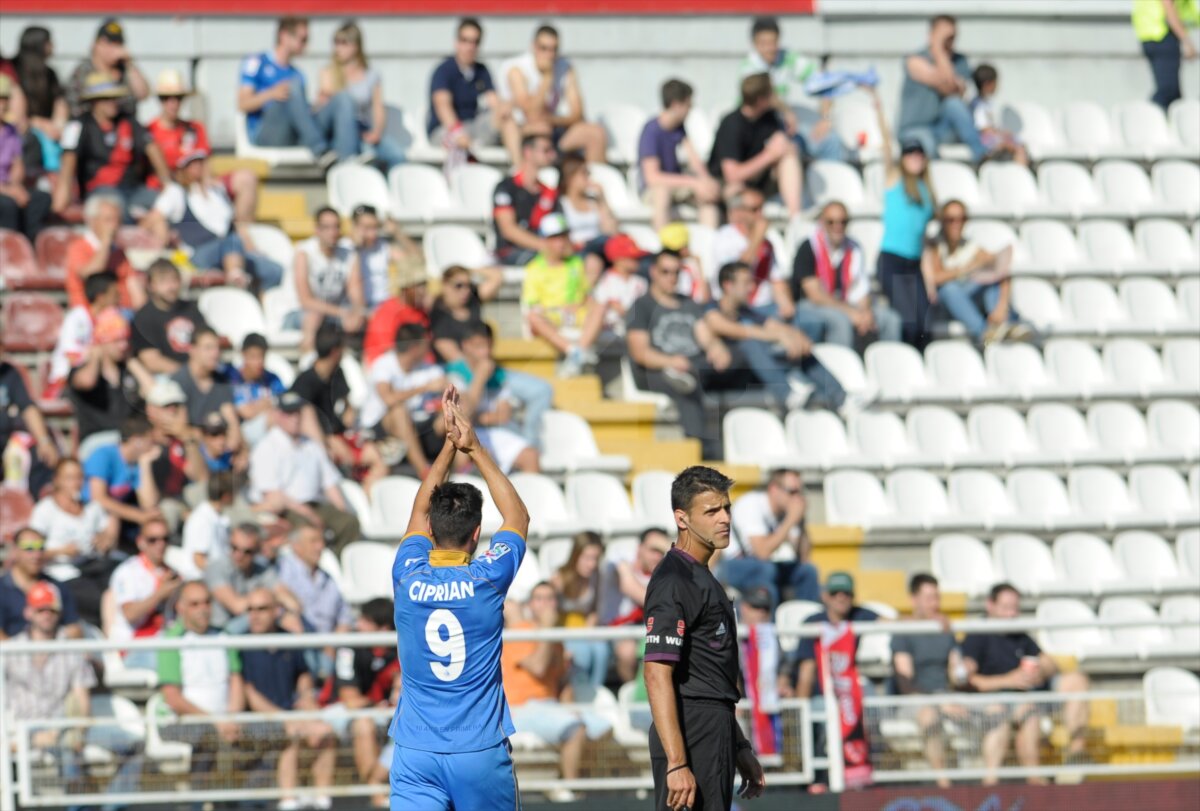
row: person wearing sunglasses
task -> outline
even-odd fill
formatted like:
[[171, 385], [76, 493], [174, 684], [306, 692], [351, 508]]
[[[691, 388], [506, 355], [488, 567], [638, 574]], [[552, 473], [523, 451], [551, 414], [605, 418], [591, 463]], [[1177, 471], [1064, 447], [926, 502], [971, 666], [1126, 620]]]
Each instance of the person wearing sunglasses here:
[[467, 16], [458, 22], [453, 56], [449, 56], [434, 70], [430, 82], [430, 103], [426, 127], [430, 142], [466, 151], [479, 147], [499, 144], [502, 127], [511, 114], [511, 106], [500, 100], [487, 65], [477, 60], [483, 36], [480, 21]]
[[[105, 634], [109, 639], [122, 641], [159, 636], [166, 626], [169, 612], [178, 590], [184, 581], [180, 574], [165, 564], [166, 547], [169, 541], [169, 530], [165, 519], [154, 517], [143, 523], [137, 539], [138, 553], [126, 560], [114, 570], [110, 583], [115, 607]], [[158, 661], [155, 650], [138, 649], [124, 652], [125, 667], [154, 669]]]
[[56, 589], [61, 596], [60, 615], [64, 637], [80, 638], [82, 634], [79, 615], [74, 597], [62, 584], [45, 573], [47, 559], [45, 538], [40, 532], [30, 527], [22, 527], [16, 531], [12, 542], [11, 567], [0, 579], [0, 639], [6, 639], [16, 635], [25, 629], [28, 619], [25, 615], [26, 602], [29, 594], [40, 584], [46, 584]]

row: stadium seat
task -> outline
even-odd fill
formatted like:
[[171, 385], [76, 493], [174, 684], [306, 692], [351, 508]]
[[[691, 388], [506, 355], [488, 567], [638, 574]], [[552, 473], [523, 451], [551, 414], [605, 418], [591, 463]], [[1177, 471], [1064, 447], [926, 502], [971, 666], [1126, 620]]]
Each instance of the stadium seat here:
[[1098, 529], [1105, 525], [1099, 516], [1079, 515], [1073, 508], [1063, 480], [1051, 471], [1039, 468], [1017, 469], [1010, 473], [1006, 481], [1009, 496], [1019, 514], [1024, 518], [1040, 524], [1042, 530], [1051, 532]]
[[1104, 402], [1092, 406], [1087, 413], [1088, 429], [1097, 447], [1123, 455], [1123, 463], [1132, 465], [1153, 462], [1174, 461], [1183, 460], [1183, 449], [1156, 445], [1151, 442], [1146, 423], [1139, 411], [1128, 402]]
[[1193, 219], [1200, 215], [1200, 167], [1188, 161], [1167, 160], [1156, 162], [1151, 171], [1151, 181], [1157, 197], [1165, 203], [1182, 210], [1187, 217]]
[[205, 319], [219, 335], [227, 339], [234, 347], [240, 347], [245, 336], [251, 333], [265, 334], [267, 331], [265, 317], [258, 301], [250, 292], [232, 287], [218, 287], [206, 290], [201, 293], [198, 300], [198, 307]]
[[1072, 468], [1067, 475], [1067, 486], [1072, 504], [1079, 515], [1098, 517], [1106, 528], [1112, 530], [1164, 526], [1168, 524], [1167, 517], [1146, 512], [1134, 499], [1126, 482], [1113, 468], [1094, 466]]
[[583, 524], [607, 536], [638, 534], [655, 524], [643, 517], [634, 514], [629, 498], [621, 481], [613, 475], [597, 472], [577, 472], [567, 477], [565, 490], [567, 505]]
[[[476, 269], [494, 264], [492, 257], [479, 236], [470, 228], [460, 225], [448, 225], [442, 224], [429, 227], [422, 236], [422, 243], [427, 271], [431, 278], [440, 279], [443, 271], [454, 264], [472, 269]], [[516, 268], [522, 275], [524, 268]]]
[[403, 535], [408, 525], [416, 495], [420, 486], [420, 481], [411, 477], [397, 476], [386, 476], [375, 481], [371, 487], [370, 498], [370, 514], [372, 518], [368, 525], [378, 534], [386, 536], [399, 537]]
[[1070, 532], [1057, 537], [1052, 546], [1057, 571], [1071, 581], [1085, 585], [1097, 596], [1127, 593], [1152, 593], [1154, 588], [1153, 581], [1140, 581], [1122, 570], [1113, 557], [1112, 550], [1106, 541], [1090, 533]]
[[1169, 268], [1174, 275], [1191, 275], [1200, 274], [1200, 258], [1186, 229], [1176, 221], [1164, 219], [1142, 219], [1137, 222], [1134, 228], [1134, 238], [1141, 251], [1153, 265]]
[[878, 216], [880, 212], [880, 204], [866, 194], [861, 176], [856, 168], [847, 162], [839, 161], [815, 160], [807, 166], [805, 177], [805, 190], [812, 206], [817, 209], [832, 201], [838, 201], [844, 204], [852, 217], [869, 216]]
[[633, 512], [651, 526], [657, 527], [670, 534], [674, 531], [676, 524], [671, 504], [670, 491], [676, 474], [666, 471], [651, 470], [638, 473], [633, 479], [631, 487]]
[[1004, 484], [994, 473], [981, 470], [955, 470], [948, 476], [947, 491], [952, 510], [957, 514], [973, 516], [979, 526], [990, 531], [1039, 531], [1044, 529], [1045, 521], [1019, 512]]
[[387, 219], [391, 213], [391, 202], [389, 196], [387, 182], [382, 173], [374, 167], [347, 162], [332, 166], [326, 177], [326, 187], [329, 205], [335, 209], [341, 217], [349, 217], [356, 206], [363, 204], [373, 206], [383, 219]]
[[910, 441], [918, 453], [940, 459], [943, 466], [948, 469], [963, 467], [994, 467], [1002, 464], [1003, 458], [1000, 454], [985, 450], [972, 444], [961, 418], [951, 410], [940, 406], [919, 406], [910, 410], [905, 418]]
[[[685, 128], [689, 140], [700, 155], [705, 156], [710, 155], [716, 129], [716, 125], [706, 111], [698, 106], [693, 106], [685, 120]], [[682, 159], [680, 165], [684, 165]]]
[[989, 200], [985, 198], [978, 179], [972, 167], [961, 162], [935, 159], [929, 162], [930, 180], [942, 200], [957, 200], [965, 205], [967, 210], [971, 216], [997, 216], [998, 212]]
[[342, 550], [340, 560], [346, 587], [344, 595], [348, 602], [360, 605], [376, 597], [391, 598], [393, 594], [392, 572], [396, 554], [396, 548], [390, 545], [373, 541], [357, 541], [349, 544]]
[[1097, 271], [1087, 259], [1073, 232], [1065, 222], [1046, 219], [1024, 221], [1020, 229], [1020, 237], [1028, 254], [1039, 268], [1045, 268], [1048, 273], [1059, 276], [1068, 275], [1091, 275]]
[[798, 468], [808, 470], [828, 470], [841, 467], [868, 468], [879, 466], [880, 460], [852, 446], [849, 440], [845, 425], [836, 414], [823, 410], [816, 411], [794, 410], [787, 415], [784, 426], [789, 451], [795, 454], [795, 464]]
[[1193, 396], [1200, 392], [1200, 340], [1192, 339], [1172, 339], [1164, 342], [1162, 356], [1164, 365], [1169, 372], [1173, 390], [1187, 393]]
[[1028, 432], [1025, 419], [1013, 408], [1000, 405], [983, 405], [970, 409], [966, 423], [967, 433], [973, 446], [988, 454], [996, 456], [1005, 467], [1051, 465], [1062, 462], [1061, 456], [1053, 451], [1045, 451], [1039, 448]]
[[1143, 678], [1143, 690], [1145, 706], [1145, 719], [1148, 724], [1182, 728], [1188, 731], [1194, 731], [1200, 727], [1200, 677], [1184, 669], [1175, 667], [1156, 667], [1147, 671]]
[[996, 581], [991, 555], [984, 543], [974, 536], [961, 534], [946, 534], [934, 538], [930, 546], [931, 568], [942, 589], [949, 592], [962, 592], [972, 599], [984, 596]]
[[[361, 532], [366, 539], [374, 539], [386, 537], [374, 526], [374, 518], [369, 497], [358, 482], [349, 478], [344, 478], [337, 484], [349, 511], [358, 519]], [[408, 523], [405, 518], [403, 527], [397, 527], [397, 533], [393, 537], [400, 537]]]
[[153, 761], [159, 771], [168, 775], [186, 775], [191, 772], [192, 744], [181, 741], [166, 741], [162, 739], [160, 725], [171, 723], [176, 717], [167, 706], [161, 692], [156, 691], [151, 694], [146, 703], [145, 710], [145, 726], [146, 734], [144, 751], [147, 758]]
[[860, 449], [879, 466], [888, 469], [904, 467], [939, 467], [943, 460], [933, 454], [921, 452], [911, 443], [906, 427], [898, 414], [890, 412], [862, 412], [852, 416], [849, 422], [849, 433], [856, 448]]
[[1165, 539], [1158, 534], [1143, 530], [1130, 530], [1118, 534], [1113, 541], [1113, 554], [1122, 569], [1137, 581], [1151, 584], [1156, 593], [1183, 592], [1194, 592], [1198, 586], [1197, 582], [1181, 575], [1176, 557]]
[[3, 344], [7, 352], [44, 352], [54, 348], [64, 315], [62, 307], [46, 294], [17, 292], [6, 293], [3, 299], [2, 314]]
[[1068, 142], [1076, 146], [1086, 149], [1089, 157], [1093, 159], [1115, 156], [1143, 157], [1142, 149], [1122, 143], [1119, 134], [1113, 126], [1108, 112], [1097, 103], [1089, 100], [1077, 100], [1069, 103], [1061, 110], [1064, 133]]
[[797, 599], [784, 601], [780, 603], [775, 612], [775, 626], [780, 635], [779, 642], [784, 653], [793, 653], [799, 645], [799, 638], [794, 636], [785, 636], [786, 631], [794, 631], [800, 628], [808, 618], [824, 611], [824, 606], [818, 602]]
[[1156, 266], [1141, 253], [1124, 223], [1110, 220], [1092, 220], [1080, 224], [1078, 231], [1079, 242], [1083, 247], [1089, 263], [1099, 274], [1121, 276], [1138, 274], [1169, 275], [1170, 269], [1166, 266]]
[[1111, 160], [1098, 163], [1093, 170], [1093, 178], [1105, 204], [1123, 212], [1125, 217], [1131, 219], [1158, 216], [1178, 216], [1184, 213], [1181, 209], [1158, 198], [1155, 194], [1148, 175], [1140, 166], [1132, 162]]
[[590, 426], [582, 417], [568, 411], [550, 410], [543, 417], [541, 433], [541, 466], [543, 470], [572, 472], [579, 471], [600, 471], [618, 473], [627, 473], [631, 466], [629, 458], [622, 455], [608, 455], [600, 453]]
[[294, 260], [294, 246], [290, 238], [280, 229], [273, 225], [258, 223], [252, 223], [247, 226], [256, 250], [277, 263], [284, 268], [284, 279], [281, 286], [288, 287], [294, 287], [294, 277], [292, 271]]
[[943, 340], [930, 343], [925, 349], [924, 356], [927, 377], [933, 387], [967, 403], [985, 400], [1005, 399], [1005, 391], [989, 380], [981, 357], [974, 347], [963, 341]]
[[879, 480], [871, 474], [861, 471], [846, 470], [832, 472], [824, 478], [824, 490], [827, 522], [832, 525], [859, 526], [866, 530], [915, 530], [923, 527], [923, 522], [911, 519], [901, 520], [890, 503]]
[[620, 370], [620, 399], [628, 402], [647, 403], [654, 405], [659, 415], [673, 407], [670, 399], [667, 395], [657, 392], [649, 391], [638, 388], [634, 374], [631, 359], [623, 353], [619, 360]]
[[468, 164], [457, 167], [450, 179], [451, 197], [454, 207], [464, 211], [464, 216], [472, 220], [490, 223], [492, 219], [493, 205], [493, 193], [503, 178], [501, 171], [483, 164]]
[[[1176, 382], [1165, 373], [1160, 355], [1148, 344], [1134, 339], [1116, 339], [1105, 344], [1102, 355], [1105, 369], [1109, 377], [1126, 390], [1146, 398], [1166, 396], [1185, 396], [1193, 390], [1186, 381]], [[1191, 373], [1200, 378], [1200, 365]]]
[[1073, 331], [1094, 335], [1133, 334], [1152, 334], [1154, 330], [1153, 324], [1139, 324], [1132, 321], [1111, 285], [1097, 279], [1072, 279], [1063, 284], [1061, 295], [1065, 317]]
[[[37, 262], [41, 269], [41, 275], [36, 284], [45, 286], [45, 289], [64, 289], [67, 275], [66, 264], [67, 251], [74, 236], [73, 230], [68, 227], [52, 226], [43, 229], [37, 236], [35, 247]], [[8, 260], [0, 260], [0, 266], [6, 265]]]
[[[892, 655], [891, 646], [891, 634], [879, 630], [879, 632], [860, 632], [858, 645], [856, 653], [856, 662], [869, 665], [886, 665], [890, 668]], [[867, 600], [862, 603], [862, 607], [875, 612], [883, 621], [891, 621], [899, 619], [899, 614], [894, 607], [885, 603]], [[876, 627], [887, 627], [882, 622]]]
[[1085, 399], [1127, 398], [1138, 395], [1138, 388], [1127, 382], [1118, 382], [1112, 379], [1106, 367], [1095, 350], [1085, 342], [1072, 339], [1055, 339], [1047, 342], [1044, 348], [1044, 360], [1057, 384]]
[[732, 409], [725, 414], [722, 420], [722, 430], [726, 461], [732, 464], [756, 465], [765, 469], [776, 467], [790, 467], [795, 465], [795, 459], [788, 449], [783, 425], [775, 415], [763, 409], [742, 407]]
[[[720, 270], [716, 267], [713, 251], [715, 232], [712, 228], [696, 222], [689, 222], [687, 225], [689, 236], [688, 252], [699, 261], [701, 271], [706, 279], [715, 278]], [[794, 255], [789, 252], [788, 256]]]
[[1179, 312], [1181, 317], [1191, 328], [1193, 336], [1200, 328], [1200, 279], [1195, 278], [1181, 279], [1176, 286], [1176, 295]]
[[339, 367], [345, 377], [349, 390], [347, 401], [351, 407], [357, 410], [361, 408], [369, 395], [369, 386], [365, 372], [357, 357], [350, 353], [344, 353], [340, 362]]
[[1186, 647], [1192, 657], [1196, 656], [1197, 649], [1200, 645], [1200, 637], [1196, 630], [1200, 625], [1200, 597], [1193, 594], [1166, 597], [1160, 605], [1159, 616], [1164, 620], [1180, 623], [1170, 629], [1175, 643]]
[[898, 342], [877, 342], [869, 345], [865, 353], [865, 362], [868, 383], [879, 393], [881, 399], [900, 402], [957, 400], [956, 396], [950, 392], [936, 387], [928, 378], [920, 352], [909, 344]]
[[985, 348], [984, 359], [989, 378], [1007, 392], [1010, 399], [1018, 399], [1026, 402], [1044, 399], [1061, 399], [1073, 396], [1073, 391], [1054, 380], [1048, 371], [1042, 355], [1033, 345], [1019, 343], [994, 343]]
[[1123, 280], [1119, 287], [1119, 294], [1122, 305], [1140, 332], [1149, 332], [1160, 335], [1194, 335], [1200, 328], [1200, 322], [1192, 323], [1180, 306], [1179, 302], [1165, 283], [1156, 279], [1139, 278]]
[[1190, 403], [1180, 400], [1157, 400], [1148, 407], [1146, 419], [1151, 446], [1181, 454], [1186, 461], [1196, 461], [1200, 456], [1200, 410]]
[[1073, 407], [1058, 403], [1038, 403], [1030, 409], [1027, 416], [1028, 430], [1040, 449], [1057, 455], [1059, 464], [1069, 466], [1085, 464], [1116, 464], [1124, 461], [1124, 455], [1120, 449], [1102, 447], [1088, 430], [1084, 417]]
[[1154, 517], [1157, 522], [1172, 526], [1194, 526], [1200, 523], [1200, 504], [1191, 498], [1186, 481], [1176, 470], [1165, 465], [1140, 465], [1132, 468], [1129, 478], [1129, 488], [1141, 511]]
[[588, 528], [568, 511], [562, 490], [556, 482], [548, 477], [537, 473], [515, 472], [510, 475], [510, 479], [525, 504], [531, 506], [530, 515], [529, 536], [542, 538], [571, 536]]
[[1081, 662], [1095, 659], [1136, 658], [1136, 651], [1115, 649], [1109, 630], [1095, 626], [1096, 617], [1090, 608], [1078, 599], [1068, 598], [1051, 598], [1040, 601], [1036, 610], [1036, 619], [1047, 622], [1066, 621], [1082, 623], [1078, 628], [1049, 628], [1038, 633], [1042, 649], [1051, 654], [1072, 656]]
[[605, 163], [590, 163], [588, 169], [591, 179], [602, 188], [604, 197], [617, 219], [623, 222], [630, 221], [649, 221], [650, 210], [637, 198], [631, 192], [625, 176], [617, 168]]
[[465, 219], [465, 212], [454, 206], [444, 174], [437, 167], [416, 163], [406, 163], [394, 167], [388, 172], [387, 182], [390, 204], [389, 209], [395, 219], [404, 222], [423, 222], [427, 223]]
[[1032, 324], [1041, 334], [1048, 335], [1070, 333], [1074, 331], [1074, 325], [1069, 322], [1058, 293], [1052, 284], [1044, 280], [1031, 278], [1015, 278], [1012, 282], [1012, 305], [1024, 320]]
[[27, 238], [21, 232], [0, 228], [0, 287], [9, 290], [24, 290], [51, 289], [62, 286], [61, 282], [57, 285], [49, 283]]
[[7, 542], [11, 540], [14, 533], [19, 529], [27, 525], [34, 507], [34, 502], [26, 488], [7, 483], [0, 483], [0, 541]]
[[872, 390], [868, 383], [862, 360], [853, 349], [835, 344], [820, 343], [813, 346], [813, 354], [834, 376], [845, 391], [849, 394], [865, 395]]
[[885, 487], [889, 502], [893, 505], [896, 514], [904, 520], [916, 523], [927, 530], [936, 531], [982, 525], [977, 517], [953, 513], [942, 482], [936, 475], [926, 470], [906, 469], [889, 473], [886, 478]]
[[298, 329], [286, 328], [284, 325], [289, 314], [299, 310], [298, 299], [293, 286], [282, 284], [263, 292], [262, 297], [263, 318], [266, 326], [265, 336], [270, 346], [278, 348], [286, 347], [291, 348], [298, 347], [302, 339], [302, 332]]
[[997, 253], [1008, 247], [1013, 249], [1013, 266], [1012, 271], [1014, 275], [1037, 274], [1039, 271], [1013, 227], [1009, 223], [998, 220], [986, 219], [969, 219], [965, 231], [965, 238], [978, 243], [987, 251]]
[[1111, 205], [1105, 202], [1088, 171], [1080, 163], [1061, 161], [1051, 161], [1041, 165], [1038, 171], [1039, 185], [1042, 195], [1048, 202], [1076, 219], [1087, 217], [1120, 217], [1124, 212], [1124, 205]]
[[865, 265], [873, 275], [877, 264], [880, 243], [882, 236], [882, 223], [876, 219], [852, 219], [847, 228], [847, 235], [858, 242], [863, 251]]
[[998, 582], [1010, 582], [1024, 594], [1032, 596], [1061, 595], [1086, 595], [1091, 592], [1085, 585], [1068, 580], [1057, 571], [1050, 550], [1044, 542], [1034, 536], [1023, 534], [1005, 534], [996, 538], [992, 544], [993, 566]]
[[1181, 99], [1175, 101], [1168, 110], [1168, 117], [1177, 137], [1186, 146], [1191, 148], [1194, 156], [1195, 150], [1200, 149], [1200, 100], [1191, 98]]
[[843, 144], [857, 146], [860, 163], [879, 160], [883, 143], [878, 121], [878, 114], [870, 103], [853, 95], [840, 98], [838, 103], [833, 106], [833, 127]]
[[1195, 147], [1186, 146], [1172, 129], [1163, 110], [1158, 105], [1146, 100], [1137, 100], [1118, 105], [1114, 111], [1114, 117], [1121, 140], [1132, 148], [1141, 150], [1140, 159], [1151, 161], [1167, 158], [1195, 158]]
[[1037, 185], [1037, 180], [1028, 168], [1012, 162], [987, 162], [980, 167], [979, 178], [982, 189], [990, 201], [997, 215], [1012, 218], [1025, 219], [1037, 217], [1061, 217], [1066, 213], [1045, 199]]
[[1088, 151], [1075, 145], [1074, 141], [1067, 139], [1061, 128], [1047, 109], [1038, 103], [1026, 101], [1007, 105], [1001, 111], [1001, 124], [1003, 128], [1018, 135], [1037, 161], [1057, 159], [1079, 159], [1085, 157]]
[[314, 155], [307, 147], [301, 146], [275, 147], [263, 147], [253, 144], [248, 133], [245, 113], [238, 111], [234, 125], [236, 157], [261, 160], [271, 167], [284, 166], [311, 167], [314, 163]]
[[639, 139], [645, 125], [652, 116], [636, 105], [620, 103], [607, 106], [600, 112], [598, 119], [607, 131], [610, 157], [618, 164], [635, 165], [637, 161]]
[[1176, 552], [1180, 571], [1183, 576], [1191, 578], [1193, 583], [1200, 578], [1200, 529], [1189, 529], [1179, 533], [1176, 538]]

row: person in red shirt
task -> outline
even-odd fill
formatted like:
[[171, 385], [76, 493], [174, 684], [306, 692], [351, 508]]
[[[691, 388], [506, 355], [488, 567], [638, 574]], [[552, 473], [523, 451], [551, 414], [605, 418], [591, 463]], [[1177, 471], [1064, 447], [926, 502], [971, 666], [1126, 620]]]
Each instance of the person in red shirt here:
[[430, 324], [427, 302], [427, 277], [422, 261], [412, 258], [394, 266], [393, 280], [398, 294], [383, 302], [370, 317], [365, 333], [363, 347], [364, 367], [368, 367], [376, 358], [395, 347], [396, 330], [403, 324], [417, 323], [428, 329]]
[[[169, 167], [177, 167], [182, 156], [195, 152], [212, 153], [205, 126], [201, 122], [184, 119], [181, 114], [184, 99], [193, 94], [177, 69], [166, 69], [159, 74], [154, 88], [161, 105], [161, 114], [147, 125], [147, 130], [162, 152]], [[248, 169], [236, 169], [218, 178], [234, 203], [236, 228], [243, 244], [250, 245], [247, 226], [255, 221], [259, 182], [255, 173]], [[162, 189], [162, 184], [158, 177], [151, 177], [147, 184], [151, 189]]]
[[113, 272], [118, 279], [119, 305], [126, 310], [139, 310], [146, 302], [145, 288], [140, 274], [136, 273], [122, 250], [115, 242], [121, 218], [122, 202], [120, 197], [107, 193], [99, 193], [89, 198], [84, 208], [85, 232], [74, 237], [68, 247], [66, 258], [66, 288], [69, 307], [87, 306], [87, 300], [84, 288], [84, 279], [93, 274], [105, 271]]

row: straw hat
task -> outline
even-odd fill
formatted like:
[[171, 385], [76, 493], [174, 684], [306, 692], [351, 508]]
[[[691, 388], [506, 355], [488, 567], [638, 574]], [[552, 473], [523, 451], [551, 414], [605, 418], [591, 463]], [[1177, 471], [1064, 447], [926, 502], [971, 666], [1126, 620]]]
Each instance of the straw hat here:
[[81, 101], [92, 101], [104, 99], [120, 99], [128, 95], [129, 91], [125, 84], [112, 78], [110, 74], [98, 71], [87, 74], [81, 94]]
[[160, 72], [157, 78], [154, 91], [156, 96], [165, 97], [183, 97], [192, 95], [194, 91], [188, 87], [180, 71], [176, 69], [169, 68]]

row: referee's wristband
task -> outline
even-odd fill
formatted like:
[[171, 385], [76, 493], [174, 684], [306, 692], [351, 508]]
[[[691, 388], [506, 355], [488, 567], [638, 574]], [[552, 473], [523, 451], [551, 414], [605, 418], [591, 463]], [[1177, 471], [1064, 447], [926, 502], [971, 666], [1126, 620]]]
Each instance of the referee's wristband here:
[[676, 771], [683, 769], [688, 768], [688, 764], [685, 763], [667, 770], [666, 774], [668, 775]]

